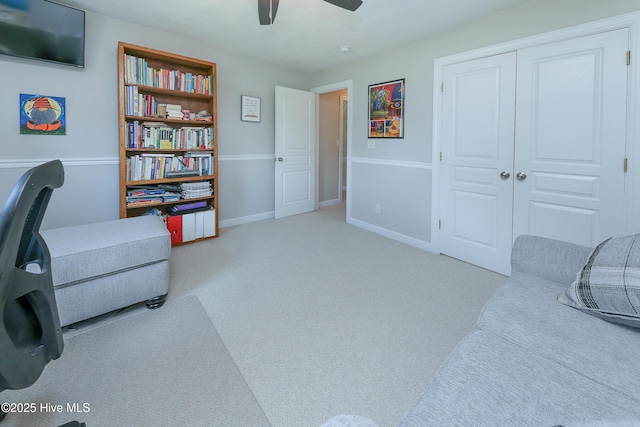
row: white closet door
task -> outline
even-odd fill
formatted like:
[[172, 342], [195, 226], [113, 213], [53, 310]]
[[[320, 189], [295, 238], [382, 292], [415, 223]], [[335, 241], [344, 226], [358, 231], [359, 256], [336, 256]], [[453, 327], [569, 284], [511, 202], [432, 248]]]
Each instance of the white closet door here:
[[516, 53], [512, 52], [446, 66], [443, 70], [443, 87], [441, 187], [440, 193], [441, 253], [505, 274], [510, 272], [510, 252], [512, 244], [512, 214], [515, 82]]
[[626, 28], [571, 40], [525, 49], [518, 51], [517, 78], [514, 220], [514, 237], [525, 233], [553, 238], [593, 247], [606, 237], [624, 232], [624, 173], [623, 168], [625, 155], [628, 34]]

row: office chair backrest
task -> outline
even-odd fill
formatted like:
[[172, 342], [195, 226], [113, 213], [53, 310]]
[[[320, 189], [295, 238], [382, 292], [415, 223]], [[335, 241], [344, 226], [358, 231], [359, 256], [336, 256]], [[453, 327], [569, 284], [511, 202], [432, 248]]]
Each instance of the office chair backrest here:
[[63, 349], [63, 341], [50, 268], [50, 256], [45, 243], [38, 233], [45, 211], [54, 188], [58, 188], [64, 183], [64, 170], [60, 160], [54, 160], [27, 171], [14, 186], [0, 215], [0, 390], [27, 388], [36, 381], [49, 361], [60, 357]]

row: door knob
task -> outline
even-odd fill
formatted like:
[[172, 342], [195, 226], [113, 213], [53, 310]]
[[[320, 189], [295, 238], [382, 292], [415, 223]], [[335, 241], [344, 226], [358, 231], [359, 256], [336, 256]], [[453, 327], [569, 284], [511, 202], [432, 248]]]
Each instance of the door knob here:
[[283, 162], [283, 157], [278, 157], [277, 160], [279, 162]]
[[506, 171], [502, 171], [500, 174], [500, 177], [504, 180], [508, 179], [510, 177], [510, 173]]
[[525, 173], [520, 172], [516, 174], [517, 179], [521, 181], [525, 180], [527, 176]]

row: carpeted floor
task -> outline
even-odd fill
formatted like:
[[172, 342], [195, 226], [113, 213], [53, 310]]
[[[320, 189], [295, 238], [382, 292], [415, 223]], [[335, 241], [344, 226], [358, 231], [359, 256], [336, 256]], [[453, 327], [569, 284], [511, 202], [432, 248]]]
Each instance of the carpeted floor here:
[[316, 427], [337, 414], [356, 414], [369, 418], [382, 427], [395, 426], [460, 340], [472, 330], [483, 305], [505, 277], [454, 259], [429, 253], [349, 225], [344, 220], [344, 210], [340, 205], [318, 211], [277, 220], [268, 220], [222, 229], [220, 238], [174, 248], [171, 258], [171, 297], [193, 294], [198, 296], [228, 349], [273, 427]]
[[63, 357], [49, 365], [36, 385], [22, 392], [0, 392], [0, 401], [89, 404], [89, 414], [62, 414], [10, 415], [1, 426], [58, 425], [70, 419], [86, 420], [88, 426], [187, 425], [230, 426], [317, 427], [338, 414], [355, 414], [371, 419], [381, 427], [395, 427], [458, 342], [473, 329], [482, 306], [505, 277], [447, 257], [432, 254], [346, 224], [343, 204], [313, 212], [277, 220], [268, 220], [222, 229], [219, 238], [171, 249], [171, 281], [167, 305], [153, 312], [139, 307], [83, 325], [66, 334]]
[[236, 426], [241, 427], [270, 425], [197, 298], [193, 295], [168, 302], [162, 309], [137, 311], [96, 328], [90, 328], [65, 339], [65, 347], [61, 358], [49, 364], [36, 384], [26, 390], [0, 392], [0, 402], [33, 405], [20, 408], [33, 413], [10, 413], [2, 423], [2, 427], [15, 426], [57, 426], [72, 420], [84, 422], [89, 426]]

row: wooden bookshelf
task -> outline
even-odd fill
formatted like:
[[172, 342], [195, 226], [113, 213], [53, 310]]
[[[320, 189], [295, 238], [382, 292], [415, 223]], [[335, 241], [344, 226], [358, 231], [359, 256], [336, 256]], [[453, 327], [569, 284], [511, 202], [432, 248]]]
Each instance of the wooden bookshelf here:
[[[177, 206], [190, 204], [195, 202], [204, 203], [211, 209], [198, 218], [198, 226], [202, 228], [202, 220], [215, 222], [203, 224], [204, 235], [196, 231], [195, 238], [187, 241], [174, 241], [175, 230], [169, 227], [172, 232], [172, 243], [178, 244], [218, 237], [218, 156], [216, 63], [206, 61], [126, 43], [118, 42], [119, 147], [120, 179], [119, 192], [121, 218], [143, 215], [151, 209], [158, 209], [166, 219]], [[176, 199], [175, 192], [164, 188], [185, 186], [189, 183], [204, 183], [196, 185], [209, 186], [212, 194], [202, 196]], [[175, 194], [148, 194], [149, 202], [142, 202], [129, 198], [130, 192], [135, 190], [156, 193], [167, 191]], [[198, 176], [167, 176], [168, 171], [178, 172], [197, 171]], [[181, 115], [185, 109], [190, 113], [188, 118]], [[165, 223], [176, 224], [175, 214], [173, 219]], [[173, 110], [167, 115], [162, 115], [168, 110]], [[143, 198], [148, 197], [143, 194], [137, 196]]]

